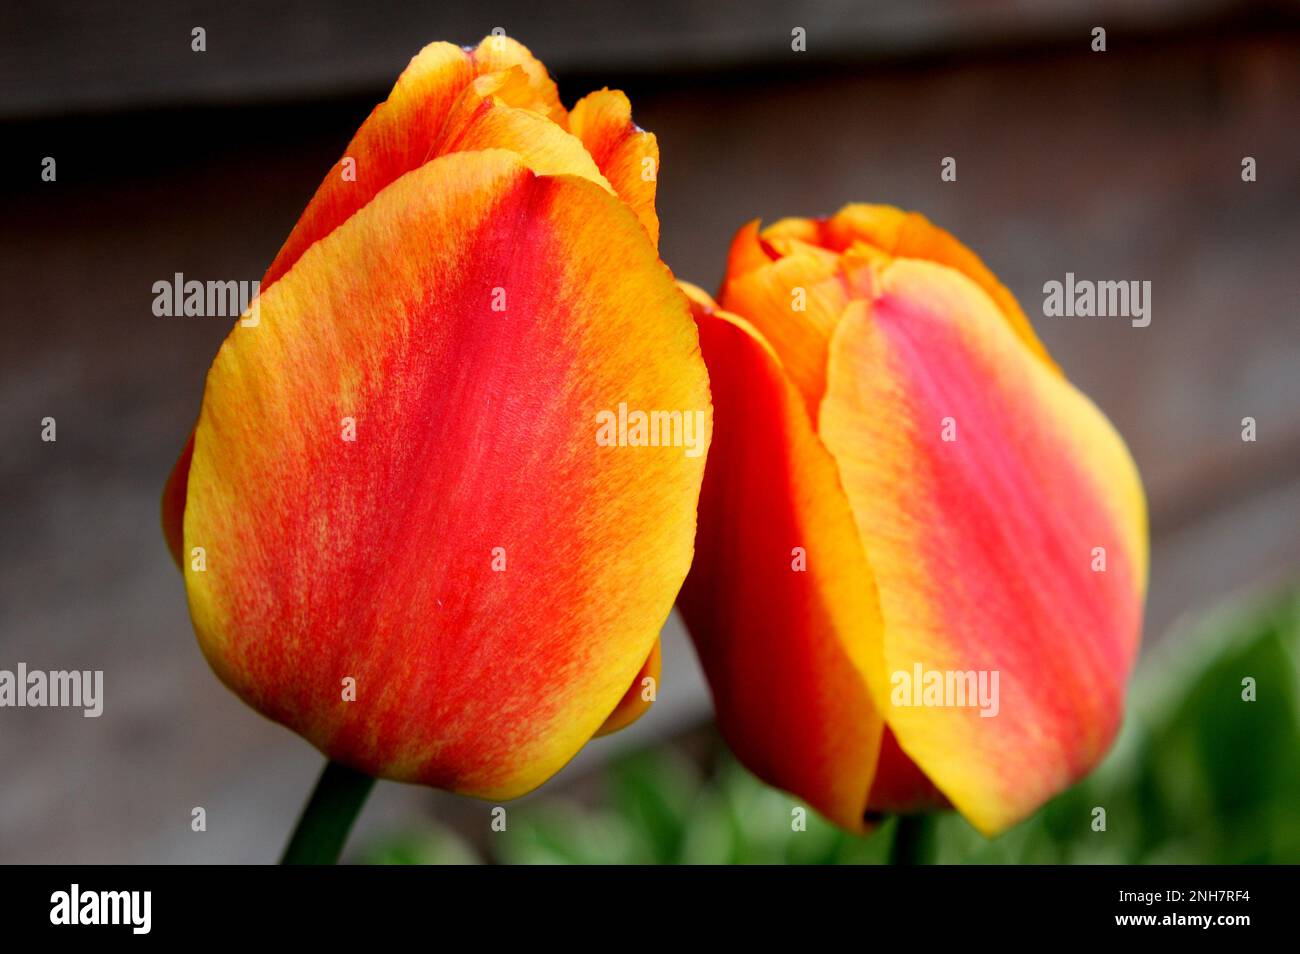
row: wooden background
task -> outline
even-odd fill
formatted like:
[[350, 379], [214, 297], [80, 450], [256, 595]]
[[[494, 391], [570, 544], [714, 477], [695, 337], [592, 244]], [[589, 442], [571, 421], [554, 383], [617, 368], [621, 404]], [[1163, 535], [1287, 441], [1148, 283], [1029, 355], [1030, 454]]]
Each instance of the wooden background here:
[[[1020, 298], [1055, 357], [1127, 438], [1148, 485], [1154, 542], [1147, 643], [1159, 642], [1176, 620], [1232, 592], [1294, 577], [1300, 562], [1300, 130], [1300, 24], [1292, 4], [1193, 3], [606, 3], [597, 5], [473, 4], [473, 12], [421, 4], [289, 4], [273, 15], [242, 5], [135, 3], [129, 10], [63, 2], [6, 8], [0, 30], [0, 120], [6, 174], [0, 180], [0, 322], [0, 668], [104, 668], [108, 700], [100, 720], [61, 710], [0, 710], [0, 861], [268, 861], [275, 856], [322, 761], [304, 742], [246, 710], [211, 675], [193, 642], [181, 584], [157, 530], [158, 491], [196, 412], [206, 368], [227, 329], [223, 320], [154, 318], [151, 285], [179, 271], [199, 279], [258, 279], [324, 172], [408, 58], [428, 39], [471, 43], [498, 24], [532, 47], [556, 73], [567, 102], [602, 84], [629, 89], [638, 122], [660, 136], [663, 256], [679, 276], [715, 288], [731, 233], [749, 217], [828, 213], [849, 200], [884, 201], [922, 211], [972, 245]], [[551, 786], [576, 785], [611, 750], [687, 730], [707, 719], [708, 703], [689, 646], [670, 621], [660, 704], [631, 731], [593, 744]], [[1042, 284], [1069, 271], [1086, 278], [1152, 281], [1153, 323], [1041, 319]], [[485, 827], [489, 806], [395, 785], [379, 785], [356, 840], [429, 813]], [[208, 22], [208, 54], [189, 52], [189, 28]], [[1091, 26], [1108, 27], [1108, 52], [1089, 51]], [[789, 52], [793, 25], [808, 28], [808, 53]], [[41, 157], [57, 157], [58, 182], [39, 182]], [[958, 182], [939, 182], [941, 157], [957, 158]], [[58, 443], [40, 442], [40, 419], [58, 419]], [[207, 808], [208, 832], [190, 832], [191, 807]], [[1258, 442], [1240, 441], [1242, 417], [1258, 419]], [[1257, 158], [1258, 182], [1241, 182], [1241, 158]]]

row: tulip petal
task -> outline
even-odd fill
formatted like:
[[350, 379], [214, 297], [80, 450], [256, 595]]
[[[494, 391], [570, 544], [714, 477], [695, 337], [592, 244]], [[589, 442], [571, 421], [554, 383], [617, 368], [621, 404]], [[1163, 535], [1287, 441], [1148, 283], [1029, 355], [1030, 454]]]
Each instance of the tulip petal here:
[[[1029, 348], [986, 292], [961, 272], [933, 263], [899, 258], [881, 272], [879, 298], [852, 304], [834, 331], [819, 433], [835, 458], [879, 589], [885, 624], [884, 661], [890, 684], [897, 674], [998, 671], [998, 715], [982, 718], [979, 708], [901, 705], [872, 679], [873, 690], [902, 749], [975, 826], [996, 833], [1029, 813], [1095, 765], [1115, 734], [1139, 637], [1147, 558], [1145, 502], [1137, 472], [1121, 439], [1094, 405]], [[1094, 572], [1095, 547], [1105, 547], [1105, 572]]]
[[821, 225], [820, 240], [829, 248], [844, 252], [856, 243], [866, 243], [894, 257], [931, 261], [957, 270], [980, 286], [996, 304], [1014, 331], [1034, 354], [1055, 370], [1056, 365], [1037, 336], [1015, 297], [984, 264], [978, 256], [947, 231], [933, 224], [923, 215], [884, 205], [850, 204]]
[[451, 43], [432, 43], [418, 53], [399, 77], [385, 102], [377, 105], [353, 137], [339, 161], [330, 169], [262, 280], [262, 291], [268, 290], [313, 243], [326, 236], [374, 198], [388, 184], [427, 161], [462, 90], [475, 79], [475, 68], [465, 51]]
[[[250, 705], [309, 739], [331, 757], [372, 774], [493, 798], [513, 797], [537, 785], [564, 764], [611, 714], [651, 652], [691, 560], [697, 496], [704, 460], [677, 447], [599, 446], [596, 413], [616, 406], [699, 410], [710, 423], [707, 379], [687, 306], [635, 217], [617, 199], [580, 177], [537, 177], [509, 152], [492, 151], [441, 157], [394, 181], [363, 209], [315, 245], [261, 299], [259, 325], [233, 329], [210, 370], [196, 434], [184, 522], [184, 544], [206, 550], [206, 570], [184, 569], [199, 644], [219, 676]], [[355, 679], [355, 702], [340, 696], [346, 678]]]
[[[544, 68], [522, 44], [503, 36], [491, 36], [471, 51], [443, 42], [427, 45], [402, 72], [385, 102], [376, 107], [354, 135], [343, 156], [327, 174], [261, 282], [263, 291], [280, 278], [307, 248], [342, 224], [396, 178], [451, 150], [445, 146], [448, 120], [465, 91], [479, 77], [495, 74], [501, 76], [488, 89], [505, 105], [536, 111], [563, 125], [567, 119], [554, 84]], [[506, 81], [522, 73], [526, 82]]]
[[866, 683], [866, 674], [881, 667], [880, 619], [871, 578], [833, 461], [817, 440], [800, 394], [789, 383], [774, 352], [745, 320], [717, 309], [700, 290], [687, 287], [700, 329], [701, 343], [710, 372], [717, 426], [701, 494], [697, 556], [679, 602], [712, 690], [720, 731], [740, 760], [765, 781], [805, 797], [817, 810], [847, 829], [861, 831], [884, 725]]
[[656, 640], [652, 651], [620, 701], [596, 733], [597, 737], [608, 735], [625, 728], [640, 718], [653, 705], [653, 693], [650, 699], [645, 699], [646, 687], [645, 679], [652, 680], [651, 686], [656, 692], [661, 675], [661, 640]]
[[814, 419], [825, 388], [826, 349], [833, 331], [850, 299], [837, 256], [812, 247], [806, 247], [737, 276], [728, 278], [719, 299], [721, 307], [750, 321], [775, 352], [789, 377], [805, 400], [807, 412]]
[[908, 815], [950, 810], [951, 804], [901, 748], [894, 734], [886, 724], [882, 740], [874, 779], [867, 806], [869, 818], [881, 818], [891, 815]]
[[561, 102], [557, 88], [543, 63], [534, 57], [526, 46], [506, 36], [494, 35], [484, 38], [475, 49], [467, 50], [477, 73], [483, 75], [519, 68], [528, 77], [529, 99], [512, 98], [509, 104], [540, 112], [559, 125], [564, 126], [568, 115]]
[[485, 149], [502, 148], [513, 152], [533, 171], [542, 175], [572, 174], [593, 181], [610, 193], [614, 191], [578, 138], [544, 117], [531, 111], [494, 102], [489, 98], [481, 101], [463, 120], [463, 125], [458, 125], [456, 119], [449, 123], [446, 140], [439, 145], [439, 153], [480, 151]]
[[779, 256], [761, 237], [760, 220], [754, 219], [744, 225], [737, 233], [733, 240], [728, 253], [727, 270], [728, 280], [741, 277], [776, 260]]
[[193, 450], [193, 432], [181, 452], [168, 477], [163, 493], [161, 502], [162, 524], [165, 542], [178, 567], [183, 567], [182, 547], [183, 521], [189, 473]]
[[657, 139], [653, 134], [640, 129], [632, 122], [630, 102], [625, 94], [617, 90], [601, 89], [579, 100], [569, 115], [569, 128], [580, 140], [617, 193], [639, 218], [653, 242], [658, 243], [659, 224], [655, 208], [655, 200], [659, 158]]

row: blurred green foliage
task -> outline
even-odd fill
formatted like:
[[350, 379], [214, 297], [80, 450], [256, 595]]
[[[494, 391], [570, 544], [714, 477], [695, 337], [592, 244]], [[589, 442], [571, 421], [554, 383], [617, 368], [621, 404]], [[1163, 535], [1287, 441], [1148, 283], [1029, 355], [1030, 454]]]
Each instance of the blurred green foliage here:
[[[1141, 665], [1129, 693], [1130, 710], [1116, 745], [1095, 772], [1017, 827], [993, 840], [983, 838], [954, 812], [932, 819], [936, 863], [1300, 863], [1300, 590], [1227, 606], [1171, 634]], [[601, 801], [595, 808], [555, 799], [537, 800], [510, 810], [508, 831], [489, 837], [490, 859], [444, 828], [394, 838], [365, 852], [362, 861], [399, 864], [492, 861], [507, 863], [631, 864], [852, 864], [885, 862], [893, 836], [893, 821], [864, 839], [844, 834], [809, 810], [804, 831], [791, 830], [798, 800], [762, 784], [730, 758], [720, 744], [707, 770], [670, 746], [619, 759], [606, 770]], [[1094, 808], [1106, 809], [1106, 831], [1093, 831]], [[1255, 701], [1245, 700], [1247, 679], [1254, 680]]]

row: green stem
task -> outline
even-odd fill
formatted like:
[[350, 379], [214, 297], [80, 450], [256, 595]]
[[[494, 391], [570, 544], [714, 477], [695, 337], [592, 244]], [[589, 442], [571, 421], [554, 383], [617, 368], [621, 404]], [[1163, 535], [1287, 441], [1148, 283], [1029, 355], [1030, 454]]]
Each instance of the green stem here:
[[927, 815], [905, 815], [897, 818], [893, 841], [888, 862], [894, 865], [918, 865], [931, 863], [934, 855], [934, 830]]
[[302, 813], [281, 859], [281, 865], [323, 865], [336, 864], [350, 831], [376, 779], [331, 760], [324, 769]]

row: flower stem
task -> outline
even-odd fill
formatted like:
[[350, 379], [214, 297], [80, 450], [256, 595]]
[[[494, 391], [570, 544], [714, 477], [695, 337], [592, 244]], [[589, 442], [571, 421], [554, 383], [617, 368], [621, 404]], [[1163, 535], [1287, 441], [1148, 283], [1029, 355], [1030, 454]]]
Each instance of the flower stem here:
[[302, 813], [281, 859], [281, 865], [323, 865], [336, 864], [350, 831], [376, 779], [331, 760], [325, 767]]
[[893, 841], [889, 857], [889, 863], [895, 865], [918, 865], [931, 863], [934, 855], [934, 830], [927, 815], [904, 815], [897, 818]]

